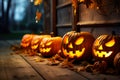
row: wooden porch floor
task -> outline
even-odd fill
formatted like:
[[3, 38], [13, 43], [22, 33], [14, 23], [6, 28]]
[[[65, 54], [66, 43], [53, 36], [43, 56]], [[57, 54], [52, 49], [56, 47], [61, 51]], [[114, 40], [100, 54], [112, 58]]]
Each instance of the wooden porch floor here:
[[120, 80], [120, 75], [115, 76], [113, 75], [108, 75], [100, 74], [94, 75], [90, 73], [86, 72], [82, 72], [82, 71], [78, 73], [74, 71], [70, 70], [66, 68], [61, 68], [58, 66], [52, 66], [46, 65], [46, 61], [42, 62], [35, 62], [34, 58], [37, 56], [32, 57], [34, 56], [17, 55], [19, 54], [16, 54], [12, 55], [9, 53], [13, 52], [9, 49], [11, 43], [13, 43], [17, 41], [13, 41], [7, 40], [9, 41], [0, 41], [0, 46], [1, 44], [0, 49], [0, 80]]

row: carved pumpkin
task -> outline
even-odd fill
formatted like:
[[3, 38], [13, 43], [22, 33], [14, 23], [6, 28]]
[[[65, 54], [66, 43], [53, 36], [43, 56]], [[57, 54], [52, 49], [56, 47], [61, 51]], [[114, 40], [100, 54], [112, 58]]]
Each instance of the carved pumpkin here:
[[117, 72], [120, 73], [120, 52], [117, 54], [116, 55], [114, 58], [114, 65]]
[[120, 51], [120, 46], [119, 48], [120, 44], [120, 37], [113, 35], [102, 35], [98, 37], [95, 41], [92, 48], [93, 52], [93, 57], [94, 55], [95, 60], [103, 60], [113, 62], [113, 60], [116, 54]]
[[58, 53], [58, 52], [61, 48], [62, 37], [52, 37], [50, 38], [46, 38], [42, 39], [42, 40], [39, 46], [39, 50], [42, 56], [47, 57], [51, 57]]
[[40, 43], [42, 39], [47, 37], [51, 37], [51, 35], [37, 35], [34, 37], [33, 38], [31, 42], [31, 49], [33, 50], [37, 50]]
[[92, 55], [92, 48], [91, 48], [93, 43], [95, 39], [94, 38], [91, 34], [92, 33], [86, 32], [79, 32], [71, 31], [67, 33], [63, 36], [62, 45], [61, 45], [62, 47], [61, 51], [62, 51], [64, 57], [71, 59], [80, 60], [84, 60], [91, 59]]
[[32, 39], [34, 35], [35, 34], [26, 34], [24, 35], [23, 35], [20, 45], [24, 48], [25, 48], [29, 47]]
[[31, 42], [31, 47], [29, 55], [34, 56], [32, 55], [36, 55], [36, 54], [39, 50], [39, 45], [42, 39], [47, 37], [51, 37], [51, 35], [37, 35], [35, 36], [34, 36]]

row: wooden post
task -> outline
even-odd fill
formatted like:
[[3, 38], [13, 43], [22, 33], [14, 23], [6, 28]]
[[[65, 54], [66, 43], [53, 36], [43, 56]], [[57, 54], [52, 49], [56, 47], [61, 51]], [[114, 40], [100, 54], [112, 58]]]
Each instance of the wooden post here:
[[50, 30], [51, 24], [50, 20], [51, 18], [51, 13], [50, 15], [51, 11], [51, 7], [50, 9], [51, 5], [50, 1], [51, 2], [52, 1], [48, 0], [43, 0], [44, 2], [44, 32], [45, 34], [49, 34], [51, 31]]
[[54, 36], [57, 35], [57, 31], [56, 24], [57, 24], [56, 17], [56, 0], [51, 0], [51, 24], [52, 32], [54, 32]]
[[72, 30], [75, 31], [79, 31], [78, 26], [77, 28], [77, 23], [79, 19], [78, 14], [79, 16], [79, 8], [78, 3], [79, 5], [78, 0], [72, 0]]

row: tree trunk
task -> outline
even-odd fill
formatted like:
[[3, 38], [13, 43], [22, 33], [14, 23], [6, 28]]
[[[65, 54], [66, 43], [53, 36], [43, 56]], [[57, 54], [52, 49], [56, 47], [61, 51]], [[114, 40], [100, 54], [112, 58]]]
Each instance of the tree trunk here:
[[1, 27], [0, 32], [3, 32], [4, 24], [4, 0], [2, 0], [1, 5], [1, 10], [2, 8], [1, 12], [2, 10], [2, 16], [0, 22], [0, 29]]
[[2, 29], [2, 33], [9, 33], [10, 32], [9, 29], [9, 12], [11, 4], [11, 0], [8, 0], [7, 10], [5, 12], [4, 7], [4, 0], [2, 0], [2, 27], [1, 25]]

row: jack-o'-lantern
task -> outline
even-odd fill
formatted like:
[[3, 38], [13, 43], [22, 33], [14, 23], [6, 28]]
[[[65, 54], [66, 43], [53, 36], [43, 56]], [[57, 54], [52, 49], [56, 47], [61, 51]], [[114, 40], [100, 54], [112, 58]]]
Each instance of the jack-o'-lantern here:
[[71, 59], [78, 60], [87, 60], [88, 58], [88, 60], [92, 58], [92, 48], [91, 48], [94, 41], [95, 40], [91, 33], [87, 32], [79, 32], [72, 31], [68, 32], [63, 36], [61, 51], [64, 57]]
[[32, 38], [33, 38], [34, 34], [27, 34], [23, 35], [20, 45], [22, 46], [20, 47], [26, 48], [30, 46]]
[[36, 54], [39, 50], [38, 47], [39, 49], [39, 44], [40, 44], [42, 39], [47, 37], [51, 37], [51, 35], [37, 35], [35, 36], [34, 36], [31, 42], [31, 52], [29, 53], [31, 56], [36, 55]]
[[51, 37], [51, 35], [37, 35], [34, 37], [33, 38], [31, 42], [31, 49], [33, 50], [37, 50], [38, 47], [42, 39], [47, 37]]
[[43, 38], [39, 46], [39, 50], [40, 52], [43, 57], [51, 57], [58, 53], [58, 52], [61, 48], [62, 37], [52, 37], [50, 38]]
[[100, 36], [95, 40], [92, 48], [93, 52], [93, 57], [94, 55], [95, 60], [104, 60], [109, 62], [110, 61], [114, 62], [113, 61], [113, 59], [118, 52], [120, 51], [120, 46], [119, 48], [120, 44], [120, 37], [116, 35], [102, 35]]
[[114, 66], [117, 72], [120, 73], [120, 51], [119, 54], [118, 52], [114, 58]]

